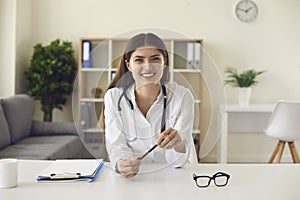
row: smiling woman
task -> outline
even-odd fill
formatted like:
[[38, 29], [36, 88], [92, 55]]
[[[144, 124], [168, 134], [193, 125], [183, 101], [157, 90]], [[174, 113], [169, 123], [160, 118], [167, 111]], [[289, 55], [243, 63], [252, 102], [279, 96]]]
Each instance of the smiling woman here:
[[[180, 167], [190, 161], [190, 152], [194, 147], [192, 137], [194, 110], [194, 99], [192, 93], [186, 88], [175, 83], [168, 83], [169, 69], [169, 57], [164, 43], [159, 37], [151, 33], [137, 35], [130, 39], [126, 47], [115, 76], [109, 86], [104, 98], [103, 117], [105, 128], [106, 145], [110, 160], [117, 172], [128, 178], [135, 176], [139, 171], [140, 166], [142, 162], [163, 163]], [[154, 150], [142, 160], [140, 156], [156, 145], [159, 147]]]
[[165, 67], [163, 62], [164, 60], [162, 54], [156, 49], [152, 47], [140, 47], [133, 53], [129, 61], [125, 61], [129, 70], [132, 74], [135, 81], [135, 89], [136, 101], [139, 108], [145, 117], [152, 104], [153, 104], [160, 92], [160, 87], [159, 83], [161, 78], [163, 74], [163, 68]]
[[[133, 53], [129, 61], [126, 60], [126, 63], [129, 70], [131, 72], [136, 83], [136, 86], [138, 89], [143, 88], [147, 88], [148, 86], [155, 85], [159, 84], [161, 78], [163, 74], [164, 63], [164, 59], [162, 53], [155, 48], [151, 47], [140, 47]], [[156, 88], [151, 88], [154, 89]]]

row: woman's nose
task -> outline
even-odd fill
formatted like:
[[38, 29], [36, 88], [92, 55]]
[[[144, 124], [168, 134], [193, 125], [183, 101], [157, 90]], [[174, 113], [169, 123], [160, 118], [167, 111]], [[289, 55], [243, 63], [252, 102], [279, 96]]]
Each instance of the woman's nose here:
[[146, 69], [151, 69], [152, 67], [152, 62], [151, 64], [150, 60], [145, 60], [143, 64], [143, 68]]

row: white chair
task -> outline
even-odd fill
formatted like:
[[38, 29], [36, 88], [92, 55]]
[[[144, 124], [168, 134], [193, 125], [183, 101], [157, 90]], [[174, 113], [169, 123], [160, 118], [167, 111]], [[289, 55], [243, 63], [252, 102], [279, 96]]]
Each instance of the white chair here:
[[292, 157], [294, 163], [300, 163], [299, 156], [296, 149], [294, 141], [300, 140], [300, 102], [283, 101], [279, 101], [276, 106], [271, 116], [266, 129], [265, 134], [271, 137], [278, 139], [279, 141], [272, 154], [269, 160], [271, 164], [277, 155], [276, 163], [280, 163], [280, 162], [286, 141], [288, 143], [289, 147]]

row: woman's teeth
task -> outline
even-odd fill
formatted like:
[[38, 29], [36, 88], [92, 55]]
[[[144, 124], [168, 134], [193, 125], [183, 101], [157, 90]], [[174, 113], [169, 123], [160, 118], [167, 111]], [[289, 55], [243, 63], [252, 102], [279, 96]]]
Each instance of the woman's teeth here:
[[154, 73], [146, 73], [141, 75], [144, 77], [150, 77], [154, 76]]

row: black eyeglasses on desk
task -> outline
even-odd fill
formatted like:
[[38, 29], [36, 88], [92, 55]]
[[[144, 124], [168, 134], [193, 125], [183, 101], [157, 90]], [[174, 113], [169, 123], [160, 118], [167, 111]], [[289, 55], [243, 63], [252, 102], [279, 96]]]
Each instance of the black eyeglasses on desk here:
[[218, 172], [212, 176], [213, 177], [204, 175], [198, 176], [195, 174], [193, 174], [193, 179], [198, 187], [203, 188], [208, 187], [213, 179], [215, 185], [219, 187], [221, 187], [226, 186], [230, 177], [230, 175], [226, 173], [222, 172]]

